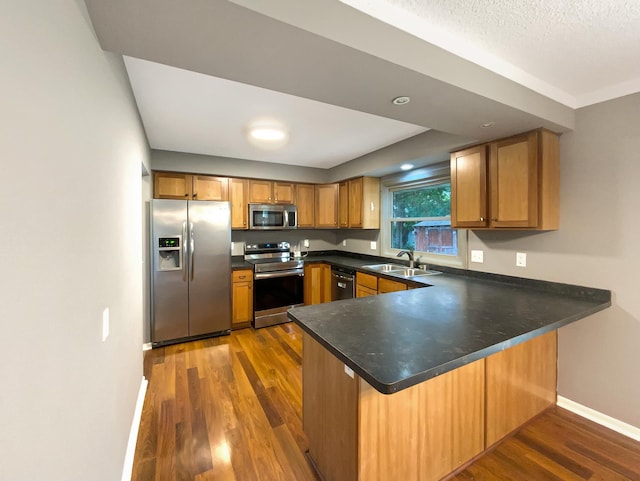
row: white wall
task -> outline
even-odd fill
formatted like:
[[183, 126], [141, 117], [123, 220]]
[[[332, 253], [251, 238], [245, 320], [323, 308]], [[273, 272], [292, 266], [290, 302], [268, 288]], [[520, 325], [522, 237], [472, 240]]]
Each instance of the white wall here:
[[[560, 142], [561, 174], [561, 230], [546, 233], [470, 232], [469, 249], [484, 249], [484, 264], [469, 264], [472, 269], [609, 289], [613, 291], [613, 307], [561, 329], [559, 337], [559, 395], [640, 428], [640, 256], [638, 252], [640, 238], [640, 93], [577, 110], [575, 131], [562, 135]], [[527, 268], [515, 267], [515, 255], [517, 251], [527, 252]]]
[[[0, 229], [2, 236], [0, 290], [0, 453], [0, 480], [69, 480], [111, 481], [120, 479], [137, 393], [142, 378], [141, 163], [148, 163], [148, 148], [120, 58], [101, 51], [81, 0], [7, 0], [2, 2], [0, 56], [0, 146], [1, 150]], [[110, 337], [102, 343], [102, 314], [105, 308], [111, 309]]]

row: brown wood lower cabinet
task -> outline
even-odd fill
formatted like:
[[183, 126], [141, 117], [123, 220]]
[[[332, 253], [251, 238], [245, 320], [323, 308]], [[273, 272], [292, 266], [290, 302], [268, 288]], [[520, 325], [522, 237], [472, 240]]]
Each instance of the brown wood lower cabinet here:
[[304, 304], [307, 305], [319, 304], [331, 301], [331, 265], [323, 263], [305, 263], [304, 270]]
[[463, 366], [424, 382], [390, 395], [381, 394], [358, 376], [345, 375], [344, 364], [306, 333], [303, 340], [303, 426], [309, 441], [309, 453], [325, 481], [360, 481], [396, 479], [404, 481], [437, 481], [465, 464], [524, 423], [555, 403], [556, 335], [554, 331], [499, 353]]
[[253, 319], [253, 270], [237, 270], [232, 272], [232, 329], [248, 327]]

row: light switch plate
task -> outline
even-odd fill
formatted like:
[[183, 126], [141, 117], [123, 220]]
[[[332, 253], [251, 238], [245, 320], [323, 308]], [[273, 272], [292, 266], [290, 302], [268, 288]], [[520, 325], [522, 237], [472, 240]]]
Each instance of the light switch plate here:
[[527, 260], [527, 256], [526, 253], [517, 252], [516, 255], [516, 266], [522, 267], [526, 267]]
[[344, 365], [344, 370], [347, 375], [353, 379], [354, 379], [354, 371], [346, 365]]
[[109, 309], [108, 307], [104, 309], [102, 316], [102, 341], [105, 342], [109, 335], [109, 324], [110, 320], [109, 319], [110, 315], [109, 313]]
[[371, 241], [370, 246], [371, 250], [376, 250], [377, 248], [377, 242], [375, 241]]
[[481, 250], [472, 250], [471, 253], [471, 262], [479, 263], [483, 263], [483, 251]]
[[306, 249], [307, 248], [311, 245], [310, 244], [308, 239], [304, 239], [303, 241], [303, 245]]
[[347, 246], [347, 241], [346, 239], [342, 241], [342, 246], [346, 246], [345, 247]]

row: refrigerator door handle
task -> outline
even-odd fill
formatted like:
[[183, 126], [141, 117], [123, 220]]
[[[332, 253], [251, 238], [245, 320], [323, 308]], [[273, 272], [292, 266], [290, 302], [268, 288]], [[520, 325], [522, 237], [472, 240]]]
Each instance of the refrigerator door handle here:
[[186, 238], [187, 231], [186, 220], [182, 227], [183, 234], [182, 239], [182, 263], [183, 277], [183, 281], [187, 282], [187, 246], [186, 242], [187, 236]]
[[190, 223], [190, 232], [189, 236], [190, 240], [190, 273], [191, 281], [195, 280], [194, 279], [194, 264], [195, 244], [193, 228], [193, 223]]

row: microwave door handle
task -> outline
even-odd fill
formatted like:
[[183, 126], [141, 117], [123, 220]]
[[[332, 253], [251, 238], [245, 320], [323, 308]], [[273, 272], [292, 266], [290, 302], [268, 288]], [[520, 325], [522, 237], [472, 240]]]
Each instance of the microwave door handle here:
[[190, 280], [193, 281], [194, 279], [194, 262], [195, 246], [195, 242], [193, 228], [193, 223], [190, 223], [190, 232], [189, 236], [190, 240]]
[[187, 236], [187, 229], [186, 222], [187, 221], [183, 222], [182, 235], [182, 263], [183, 277], [183, 281], [187, 282], [187, 246], [186, 242]]
[[288, 217], [288, 212], [286, 209], [283, 211], [284, 215], [284, 223], [283, 227], [287, 228], [289, 224]]

